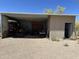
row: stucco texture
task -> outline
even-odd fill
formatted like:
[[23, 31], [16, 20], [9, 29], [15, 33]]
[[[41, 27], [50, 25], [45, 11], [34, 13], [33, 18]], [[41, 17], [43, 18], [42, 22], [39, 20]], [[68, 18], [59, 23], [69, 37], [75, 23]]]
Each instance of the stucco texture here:
[[49, 20], [50, 24], [49, 22], [50, 26], [49, 29], [50, 27], [49, 31], [50, 35], [49, 33], [50, 39], [57, 37], [55, 38], [64, 38], [65, 27], [65, 23], [72, 23], [72, 28], [70, 28], [74, 30], [69, 32], [71, 33], [69, 34], [74, 35], [72, 34], [74, 31], [75, 18], [74, 16], [50, 16], [50, 22]]

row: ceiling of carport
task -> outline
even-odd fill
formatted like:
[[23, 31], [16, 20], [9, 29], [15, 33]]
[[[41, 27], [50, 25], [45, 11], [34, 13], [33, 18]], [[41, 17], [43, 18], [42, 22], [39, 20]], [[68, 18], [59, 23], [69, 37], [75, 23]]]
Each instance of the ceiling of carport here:
[[42, 15], [30, 14], [5, 14], [6, 16], [11, 17], [16, 19], [25, 20], [39, 20], [37, 21], [41, 20], [45, 20], [49, 18], [48, 17], [47, 15]]

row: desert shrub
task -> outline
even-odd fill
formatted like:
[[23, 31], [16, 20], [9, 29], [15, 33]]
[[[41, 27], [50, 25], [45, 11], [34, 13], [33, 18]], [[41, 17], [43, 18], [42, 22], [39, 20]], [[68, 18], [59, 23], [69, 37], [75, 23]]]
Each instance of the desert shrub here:
[[78, 35], [79, 37], [79, 22], [77, 22], [75, 23], [76, 35]]
[[66, 42], [64, 45], [64, 46], [68, 47], [69, 46]]

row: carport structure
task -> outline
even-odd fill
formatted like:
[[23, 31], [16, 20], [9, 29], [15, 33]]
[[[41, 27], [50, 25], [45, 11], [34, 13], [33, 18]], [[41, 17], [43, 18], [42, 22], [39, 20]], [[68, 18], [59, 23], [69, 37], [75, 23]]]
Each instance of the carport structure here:
[[75, 15], [60, 14], [48, 14], [34, 13], [25, 13], [27, 14], [23, 13], [1, 13], [2, 28], [2, 38], [9, 37], [25, 37], [23, 38], [32, 37], [30, 38], [37, 37], [46, 37], [51, 39], [54, 38], [69, 38], [73, 37], [73, 34], [75, 30]]
[[12, 14], [6, 13], [8, 14], [2, 14], [2, 35], [3, 39], [5, 37], [47, 37], [47, 30], [48, 24], [47, 26], [48, 22], [48, 16], [46, 15], [30, 14]]

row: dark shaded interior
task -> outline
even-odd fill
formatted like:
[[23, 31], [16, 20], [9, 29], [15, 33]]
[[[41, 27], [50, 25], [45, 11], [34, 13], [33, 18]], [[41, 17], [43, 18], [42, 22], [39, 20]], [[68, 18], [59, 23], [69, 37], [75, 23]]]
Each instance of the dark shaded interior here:
[[21, 20], [13, 18], [11, 18], [9, 17], [10, 20], [8, 20], [8, 37], [12, 37], [17, 38], [19, 37], [24, 38], [41, 38], [48, 37], [47, 30], [47, 19], [39, 21], [37, 20], [31, 20], [33, 21], [25, 20]]
[[72, 23], [65, 23], [65, 35], [64, 33], [65, 37], [66, 38], [70, 38], [71, 36], [72, 30], [73, 32], [72, 27]]

